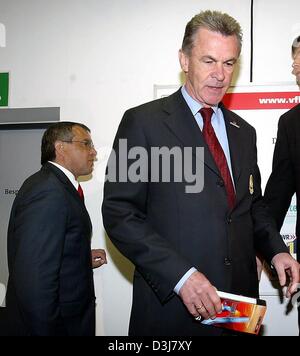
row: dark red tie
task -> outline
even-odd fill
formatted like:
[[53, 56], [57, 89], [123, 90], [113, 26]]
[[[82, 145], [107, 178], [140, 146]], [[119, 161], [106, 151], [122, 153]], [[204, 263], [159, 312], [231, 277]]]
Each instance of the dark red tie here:
[[78, 193], [80, 197], [80, 198], [84, 203], [84, 194], [81, 186], [79, 183], [78, 189]]
[[211, 119], [213, 114], [213, 108], [201, 108], [200, 112], [202, 116], [204, 124], [202, 133], [212, 155], [223, 180], [227, 194], [228, 204], [230, 209], [234, 209], [236, 197], [232, 180], [224, 152], [217, 138], [214, 130], [211, 123]]

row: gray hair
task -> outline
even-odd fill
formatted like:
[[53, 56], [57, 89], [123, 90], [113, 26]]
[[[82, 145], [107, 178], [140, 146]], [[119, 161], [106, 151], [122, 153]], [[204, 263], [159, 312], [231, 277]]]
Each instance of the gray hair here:
[[225, 13], [217, 11], [212, 11], [208, 10], [201, 12], [192, 18], [188, 23], [186, 27], [183, 41], [182, 46], [182, 51], [189, 55], [191, 52], [194, 45], [194, 38], [196, 34], [200, 28], [204, 28], [214, 32], [217, 32], [225, 36], [235, 36], [238, 40], [239, 45], [239, 49], [241, 52], [242, 44], [242, 38], [243, 36], [241, 27], [239, 23], [232, 17]]
[[294, 56], [296, 52], [300, 47], [300, 36], [299, 36], [295, 38], [292, 45], [292, 55]]

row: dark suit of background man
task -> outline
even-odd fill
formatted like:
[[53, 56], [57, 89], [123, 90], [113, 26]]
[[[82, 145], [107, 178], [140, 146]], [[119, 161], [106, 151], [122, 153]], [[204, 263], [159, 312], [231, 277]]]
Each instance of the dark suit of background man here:
[[[255, 255], [256, 250], [262, 253], [268, 261], [272, 261], [281, 277], [281, 282], [285, 284], [285, 268], [293, 272], [293, 282], [288, 291], [293, 291], [299, 275], [297, 262], [289, 255], [273, 221], [269, 217], [262, 202], [259, 171], [257, 166], [255, 130], [241, 118], [225, 108], [220, 102], [230, 84], [235, 66], [241, 50], [241, 29], [238, 23], [228, 15], [217, 12], [206, 11], [195, 16], [187, 26], [179, 59], [186, 78], [185, 86], [171, 96], [128, 110], [125, 114], [118, 130], [114, 146], [118, 172], [119, 149], [126, 142], [118, 139], [127, 139], [128, 150], [135, 146], [129, 158], [133, 158], [139, 147], [143, 147], [151, 158], [150, 150], [154, 147], [179, 148], [192, 147], [195, 154], [197, 147], [204, 147], [204, 190], [199, 193], [187, 192], [189, 178], [179, 182], [175, 179], [168, 183], [142, 180], [124, 182], [123, 177], [114, 182], [113, 174], [107, 175], [112, 178], [106, 182], [103, 209], [104, 226], [113, 242], [135, 265], [133, 301], [129, 334], [137, 335], [220, 335], [221, 329], [201, 325], [194, 317], [215, 317], [221, 310], [221, 303], [215, 289], [254, 297], [258, 297], [258, 280]], [[127, 161], [131, 174], [134, 169], [134, 158]], [[195, 168], [197, 158], [194, 154], [190, 164]], [[153, 162], [144, 165], [143, 169], [151, 166]], [[112, 153], [108, 171], [114, 158]]]
[[[297, 244], [297, 260], [300, 261], [300, 244], [299, 240], [300, 232], [300, 159], [300, 103], [282, 116], [279, 121], [277, 138], [273, 160], [273, 170], [266, 187], [265, 195], [265, 199], [270, 208], [271, 213], [276, 220], [278, 231], [282, 226], [293, 196], [296, 192], [297, 196], [297, 224], [296, 228]], [[293, 67], [293, 73], [296, 77], [298, 85], [300, 86], [300, 36], [294, 40], [292, 47]], [[298, 313], [299, 319], [300, 326], [300, 313]]]
[[92, 142], [89, 129], [85, 125], [63, 122], [52, 125], [45, 133], [42, 142], [42, 169], [25, 181], [14, 202], [9, 223], [8, 236], [8, 253], [9, 277], [6, 300], [8, 324], [4, 332], [9, 335], [67, 335], [95, 335], [95, 299], [92, 268], [92, 261], [96, 267], [106, 262], [104, 250], [93, 251], [94, 262], [91, 257], [91, 243], [92, 227], [89, 215], [85, 207], [83, 193], [76, 179], [80, 176], [91, 174], [97, 153]]

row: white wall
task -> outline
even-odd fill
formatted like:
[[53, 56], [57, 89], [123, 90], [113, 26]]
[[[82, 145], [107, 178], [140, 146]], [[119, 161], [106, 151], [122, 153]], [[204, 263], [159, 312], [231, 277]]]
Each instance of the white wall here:
[[[131, 302], [131, 280], [132, 267], [113, 247], [106, 238], [103, 230], [100, 211], [102, 198], [103, 162], [107, 146], [111, 145], [115, 133], [124, 111], [128, 108], [153, 99], [153, 84], [180, 84], [180, 69], [177, 58], [177, 52], [180, 47], [186, 22], [196, 13], [207, 8], [225, 11], [238, 19], [244, 30], [244, 46], [237, 84], [248, 84], [249, 79], [250, 19], [250, 0], [213, 0], [207, 1], [183, 0], [76, 0], [0, 0], [0, 22], [6, 27], [6, 48], [0, 48], [0, 71], [11, 71], [10, 107], [28, 107], [61, 106], [61, 119], [86, 123], [92, 130], [95, 143], [99, 150], [99, 160], [93, 180], [84, 184], [88, 206], [94, 225], [93, 246], [105, 246], [109, 254], [109, 264], [95, 273], [98, 302], [98, 335], [126, 335]], [[269, 0], [255, 0], [255, 57], [254, 78], [257, 83], [268, 82], [291, 81], [289, 48], [296, 29], [300, 28], [299, 22], [300, 4], [298, 0], [275, 1]]]

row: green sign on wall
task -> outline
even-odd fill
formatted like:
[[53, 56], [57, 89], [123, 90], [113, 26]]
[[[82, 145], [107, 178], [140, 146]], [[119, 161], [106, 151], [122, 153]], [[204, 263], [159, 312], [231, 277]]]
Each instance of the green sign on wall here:
[[9, 84], [9, 73], [0, 73], [0, 105], [1, 107], [5, 107], [8, 106], [8, 102]]

